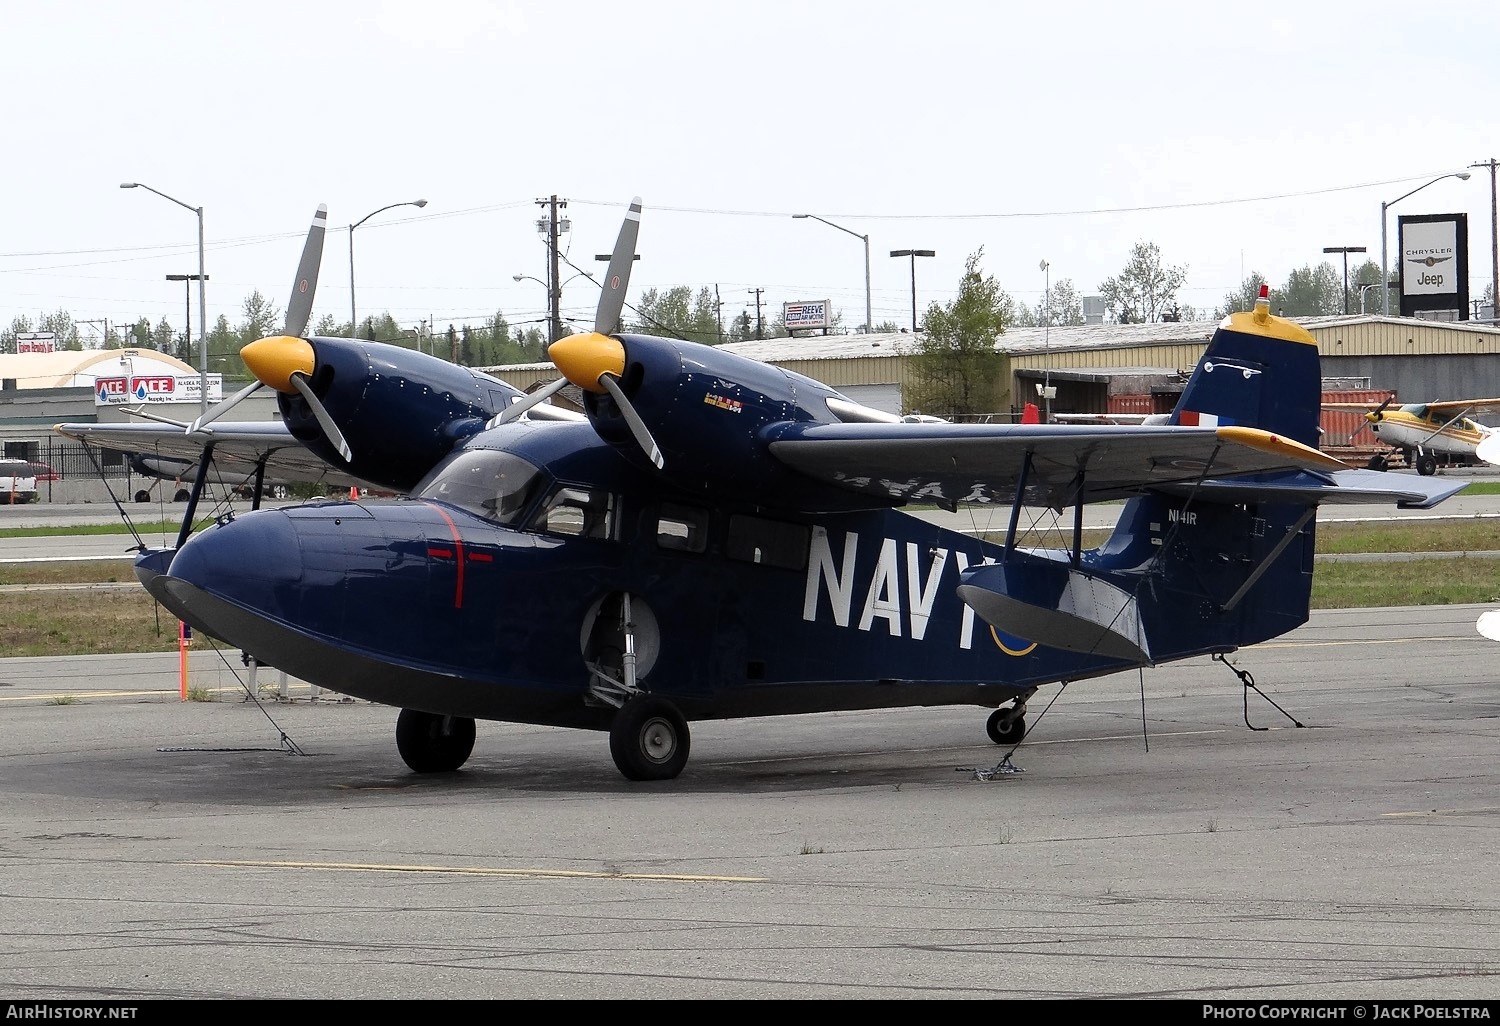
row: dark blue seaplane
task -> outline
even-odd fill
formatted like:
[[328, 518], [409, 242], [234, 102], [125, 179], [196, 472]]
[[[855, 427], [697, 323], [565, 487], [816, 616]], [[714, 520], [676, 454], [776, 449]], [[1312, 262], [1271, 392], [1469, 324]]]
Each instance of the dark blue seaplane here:
[[[305, 337], [323, 224], [315, 218], [283, 335], [254, 341], [242, 352], [257, 381], [176, 434], [158, 426], [157, 444], [209, 460], [216, 447], [251, 465], [279, 454], [405, 496], [397, 501], [315, 503], [230, 516], [138, 561], [138, 575], [158, 602], [195, 629], [316, 686], [399, 708], [395, 733], [400, 756], [418, 774], [457, 771], [471, 754], [479, 719], [605, 731], [616, 767], [629, 780], [674, 779], [688, 764], [691, 721], [885, 707], [970, 706], [988, 710], [987, 734], [999, 746], [1022, 740], [1028, 700], [1041, 688], [1196, 656], [1225, 654], [1286, 633], [1308, 619], [1316, 511], [1322, 502], [1431, 507], [1464, 485], [1347, 467], [1317, 449], [1321, 383], [1315, 339], [1261, 302], [1221, 323], [1167, 424], [1108, 426], [903, 423], [809, 378], [688, 341], [619, 332], [641, 211], [636, 199], [626, 217], [604, 282], [594, 330], [558, 340], [547, 353], [561, 377], [529, 395], [497, 379], [407, 349], [343, 338]], [[901, 509], [912, 504], [1009, 506], [1005, 539], [992, 543], [938, 526]], [[255, 441], [218, 417], [259, 386], [277, 391], [284, 434]], [[1023, 505], [1074, 511], [1071, 546], [1044, 549], [1020, 543]], [[1082, 547], [1084, 504], [1126, 499], [1114, 533], [1098, 548]], [[569, 382], [584, 392], [585, 413], [565, 415], [545, 400]], [[115, 445], [107, 430], [62, 424], [64, 433]]]

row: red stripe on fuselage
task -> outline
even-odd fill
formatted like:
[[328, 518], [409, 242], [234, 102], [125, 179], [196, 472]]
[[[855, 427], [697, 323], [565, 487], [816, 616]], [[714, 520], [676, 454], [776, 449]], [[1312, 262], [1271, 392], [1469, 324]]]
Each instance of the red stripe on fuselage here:
[[443, 519], [447, 524], [453, 539], [456, 555], [445, 550], [428, 548], [429, 555], [451, 556], [456, 559], [456, 583], [454, 608], [461, 609], [464, 579], [464, 556], [462, 539], [456, 525], [445, 511], [436, 504], [428, 503]]

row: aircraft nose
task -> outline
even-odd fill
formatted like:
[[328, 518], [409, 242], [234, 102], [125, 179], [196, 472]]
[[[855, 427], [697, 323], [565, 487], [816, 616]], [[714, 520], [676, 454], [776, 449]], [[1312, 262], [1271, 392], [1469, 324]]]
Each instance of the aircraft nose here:
[[301, 578], [301, 561], [297, 538], [287, 515], [277, 510], [262, 510], [193, 535], [173, 559], [170, 569], [171, 575], [201, 587], [210, 580], [220, 582], [239, 580], [293, 582]]
[[274, 616], [283, 615], [282, 603], [303, 577], [303, 560], [296, 533], [288, 517], [279, 510], [263, 510], [234, 519], [192, 536], [174, 556], [167, 571], [146, 584], [152, 595], [180, 619], [213, 636], [224, 639], [226, 626], [217, 622], [225, 603]]

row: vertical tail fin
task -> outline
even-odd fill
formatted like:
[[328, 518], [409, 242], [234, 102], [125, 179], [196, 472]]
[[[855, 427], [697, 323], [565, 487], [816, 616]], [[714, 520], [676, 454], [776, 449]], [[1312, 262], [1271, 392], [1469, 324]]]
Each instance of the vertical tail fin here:
[[1268, 286], [1263, 285], [1254, 311], [1229, 315], [1220, 325], [1186, 387], [1168, 423], [1210, 426], [1239, 425], [1264, 429], [1313, 447], [1319, 446], [1319, 420], [1322, 386], [1316, 340], [1294, 322], [1269, 314]]
[[[1153, 654], [1169, 658], [1189, 652], [1231, 648], [1274, 637], [1304, 622], [1309, 611], [1315, 526], [1305, 502], [1257, 500], [1252, 491], [1228, 500], [1152, 493], [1130, 500], [1110, 541], [1098, 551], [1102, 567], [1151, 567], [1150, 600], [1142, 599], [1141, 615], [1149, 633], [1160, 641]], [[1265, 285], [1253, 311], [1229, 315], [1218, 327], [1168, 422], [1183, 425], [1256, 427], [1318, 448], [1322, 383], [1317, 341], [1296, 323], [1270, 314]]]

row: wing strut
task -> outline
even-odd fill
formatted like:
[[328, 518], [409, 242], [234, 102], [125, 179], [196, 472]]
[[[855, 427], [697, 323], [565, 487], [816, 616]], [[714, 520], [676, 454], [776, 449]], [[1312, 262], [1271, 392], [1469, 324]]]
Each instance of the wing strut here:
[[178, 550], [184, 545], [190, 533], [196, 512], [196, 508], [206, 484], [214, 446], [215, 442], [211, 441], [205, 445], [199, 461], [197, 471], [184, 514], [176, 546]]
[[1033, 455], [1029, 449], [1025, 455], [1022, 467], [1017, 479], [1010, 520], [1007, 531], [1004, 551], [1004, 555], [1007, 559], [1014, 550], [1022, 505], [1026, 486], [1032, 469]]
[[253, 491], [251, 503], [251, 511], [259, 510], [261, 505], [266, 467], [267, 456], [257, 461], [253, 481]]

